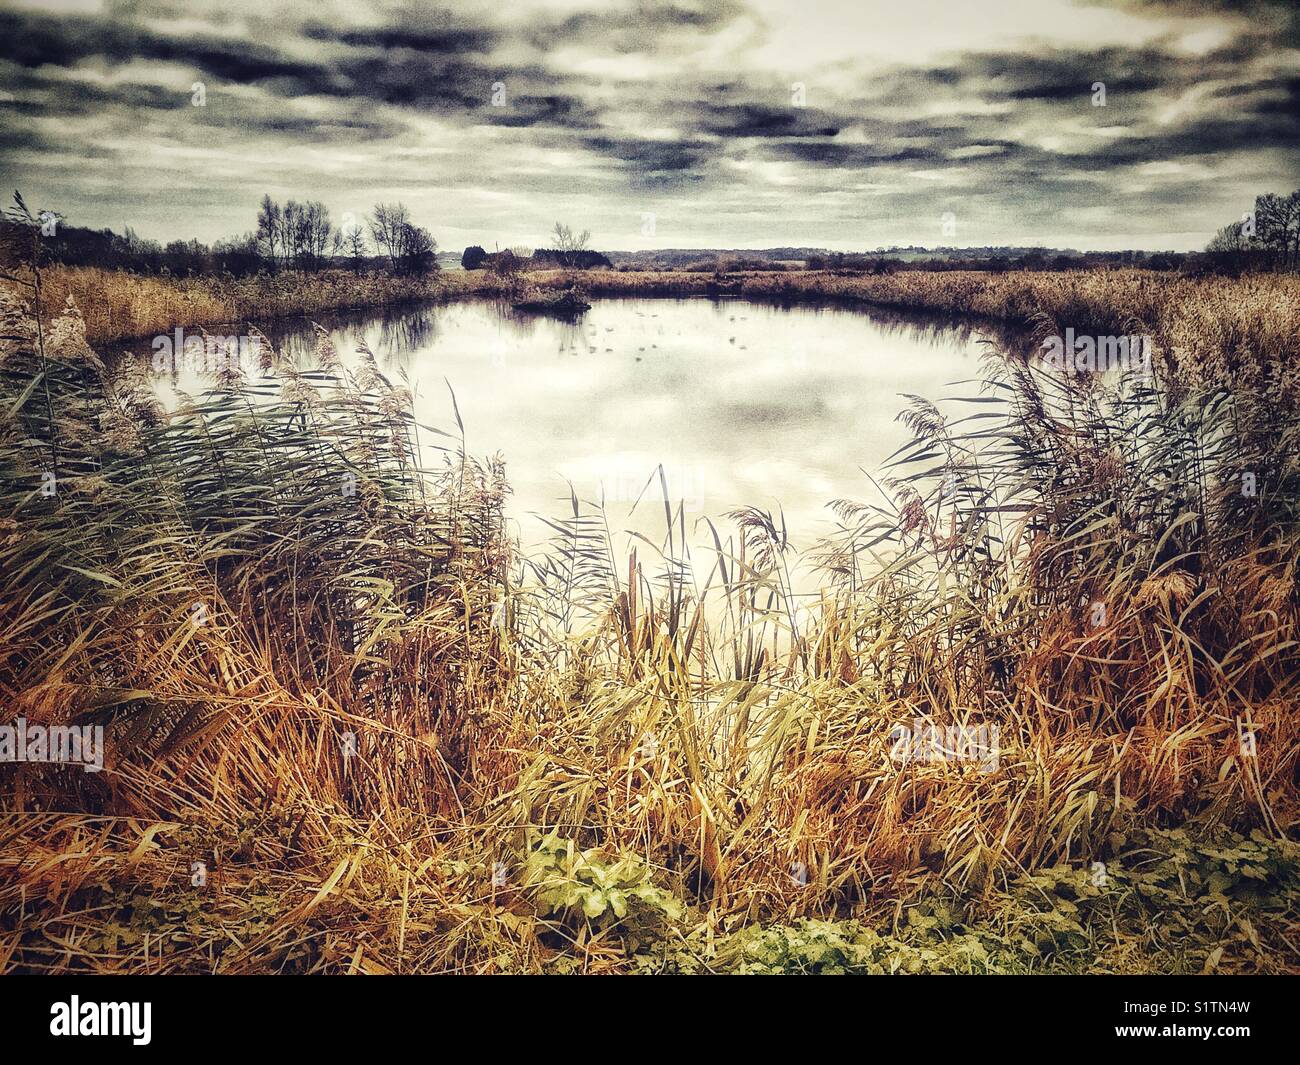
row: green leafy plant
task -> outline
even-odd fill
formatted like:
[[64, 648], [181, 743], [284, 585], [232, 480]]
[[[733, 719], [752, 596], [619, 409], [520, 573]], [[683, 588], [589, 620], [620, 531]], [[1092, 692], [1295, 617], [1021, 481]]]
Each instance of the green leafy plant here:
[[573, 842], [554, 831], [544, 834], [534, 830], [530, 834], [524, 865], [524, 883], [531, 891], [542, 916], [557, 916], [566, 923], [585, 922], [595, 931], [617, 928], [622, 937], [636, 941], [663, 935], [667, 927], [685, 918], [685, 906], [670, 892], [653, 884], [649, 867], [636, 855], [624, 853], [611, 855], [598, 847], [580, 851]]

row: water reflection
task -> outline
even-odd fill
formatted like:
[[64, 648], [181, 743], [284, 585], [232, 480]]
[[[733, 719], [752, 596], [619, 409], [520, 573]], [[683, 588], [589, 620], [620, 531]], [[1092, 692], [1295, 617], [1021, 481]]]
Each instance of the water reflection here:
[[[315, 337], [313, 323], [319, 323], [348, 346], [365, 337], [377, 356], [392, 359], [394, 369], [409, 365], [400, 358], [433, 345], [441, 318], [462, 306], [471, 305], [496, 323], [502, 333], [529, 342], [541, 334], [555, 339], [557, 351], [601, 350], [588, 340], [601, 334], [598, 326], [585, 325], [591, 316], [572, 322], [516, 311], [508, 301], [479, 300], [466, 304], [391, 307], [380, 310], [349, 311], [303, 319], [280, 319], [264, 330], [277, 349], [298, 358], [310, 357], [314, 351]], [[841, 321], [847, 315], [869, 320], [883, 334], [908, 340], [919, 345], [946, 347], [975, 340], [992, 344], [1003, 350], [1027, 353], [1033, 348], [1027, 332], [995, 321], [960, 320], [937, 315], [835, 302], [738, 299], [675, 299], [659, 298], [640, 300], [599, 300], [594, 310], [607, 314], [620, 307], [639, 317], [657, 317], [663, 310], [648, 312], [644, 308], [687, 305], [712, 307], [734, 322], [734, 307], [764, 308], [798, 316], [828, 316]]]
[[[577, 323], [517, 314], [506, 303], [481, 301], [320, 318], [345, 359], [364, 340], [390, 375], [405, 372], [414, 385], [417, 418], [444, 429], [454, 426], [449, 384], [465, 423], [468, 448], [477, 455], [504, 454], [513, 494], [511, 508], [525, 545], [546, 539], [547, 527], [533, 515], [567, 512], [571, 483], [581, 499], [606, 501], [612, 522], [653, 536], [662, 522], [658, 466], [675, 503], [680, 501], [688, 523], [749, 504], [784, 513], [796, 546], [807, 546], [834, 527], [827, 502], [869, 494], [865, 471], [875, 472], [908, 435], [895, 419], [907, 392], [935, 400], [953, 391], [948, 384], [976, 377], [988, 342], [1023, 351], [1024, 338], [989, 326], [831, 304], [787, 304], [728, 299], [599, 300]], [[267, 335], [302, 366], [313, 361], [315, 338], [309, 322], [282, 322]]]

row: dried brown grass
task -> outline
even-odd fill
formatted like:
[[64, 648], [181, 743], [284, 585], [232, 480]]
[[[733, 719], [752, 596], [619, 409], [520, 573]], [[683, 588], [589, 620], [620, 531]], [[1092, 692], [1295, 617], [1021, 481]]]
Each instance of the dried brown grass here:
[[[0, 621], [0, 704], [37, 722], [103, 721], [114, 753], [103, 775], [33, 765], [0, 767], [6, 815], [0, 833], [0, 967], [37, 971], [389, 971], [530, 969], [563, 950], [586, 971], [621, 971], [629, 962], [617, 935], [539, 918], [516, 875], [527, 828], [557, 830], [577, 843], [638, 852], [709, 930], [808, 914], [882, 914], [933, 890], [979, 900], [1022, 870], [1102, 856], [1134, 826], [1196, 822], [1293, 833], [1300, 738], [1295, 696], [1297, 630], [1294, 381], [1277, 370], [1293, 279], [1199, 282], [1113, 275], [987, 277], [921, 273], [879, 279], [786, 275], [742, 279], [747, 295], [792, 283], [798, 291], [993, 314], [1152, 323], [1186, 394], [1259, 356], [1287, 394], [1240, 393], [1231, 410], [1197, 400], [1208, 436], [1234, 425], [1236, 448], [1176, 470], [1159, 456], [1125, 480], [1100, 472], [1115, 424], [1142, 427], [1142, 454], [1184, 455], [1183, 411], [1167, 397], [1046, 396], [1030, 376], [1013, 378], [1002, 443], [1025, 442], [999, 475], [936, 411], [916, 417], [917, 449], [903, 459], [897, 512], [845, 507], [844, 540], [825, 546], [826, 599], [796, 632], [785, 545], [767, 516], [745, 511], [703, 574], [689, 573], [675, 553], [613, 569], [600, 521], [576, 513], [554, 556], [524, 579], [501, 532], [502, 471], [474, 466], [457, 448], [425, 470], [403, 389], [374, 375], [349, 376], [322, 335], [322, 378], [285, 373], [272, 401], [232, 379], [175, 416], [162, 415], [143, 386], [95, 360], [74, 307], [44, 339], [13, 299], [4, 302]], [[1003, 740], [997, 769], [952, 762], [900, 763], [891, 756], [891, 730], [918, 717], [938, 724], [996, 722]], [[924, 495], [936, 447], [967, 483], [996, 481], [1027, 505], [990, 539], [991, 489], [956, 506]], [[1249, 510], [1222, 494], [1240, 459], [1264, 453], [1268, 506]], [[149, 309], [136, 318], [100, 309], [110, 329], [175, 312], [171, 295], [113, 280]], [[1082, 620], [1081, 605], [1102, 595], [1111, 619], [1099, 632]], [[1215, 374], [1186, 371], [1199, 328]], [[61, 471], [58, 497], [44, 500], [35, 487], [51, 463]], [[889, 555], [873, 545], [878, 519], [892, 526]], [[599, 282], [636, 291], [637, 275], [607, 274]], [[189, 881], [193, 861], [210, 870], [201, 890]], [[345, 732], [355, 733], [357, 757], [340, 754]], [[355, 496], [337, 490], [343, 473], [357, 477]], [[191, 624], [193, 603], [204, 603], [209, 624]]]

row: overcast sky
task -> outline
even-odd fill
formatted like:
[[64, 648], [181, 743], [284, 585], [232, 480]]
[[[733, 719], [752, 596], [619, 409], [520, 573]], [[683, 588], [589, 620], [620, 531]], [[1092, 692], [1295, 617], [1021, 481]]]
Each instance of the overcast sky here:
[[75, 224], [135, 229], [144, 236], [217, 238], [251, 230], [261, 195], [324, 200], [336, 220], [363, 216], [376, 201], [404, 200], [448, 251], [470, 243], [541, 246], [556, 218], [591, 228], [596, 248], [1037, 244], [1081, 248], [1195, 248], [1249, 207], [1256, 193], [1300, 187], [1300, 2], [1263, 0], [639, 0], [460, 0], [441, 10], [436, 1], [338, 0], [0, 0], [0, 178], [38, 207], [57, 209]]

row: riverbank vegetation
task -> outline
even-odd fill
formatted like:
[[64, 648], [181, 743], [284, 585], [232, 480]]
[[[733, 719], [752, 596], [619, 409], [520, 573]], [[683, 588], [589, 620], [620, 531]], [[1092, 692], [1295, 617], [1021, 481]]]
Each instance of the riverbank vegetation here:
[[57, 311], [71, 298], [84, 313], [88, 339], [95, 343], [165, 334], [176, 328], [232, 326], [266, 329], [275, 319], [416, 302], [480, 298], [515, 299], [575, 289], [588, 297], [734, 297], [795, 302], [833, 301], [1002, 322], [1046, 334], [1072, 327], [1078, 332], [1109, 336], [1149, 335], [1164, 361], [1179, 366], [1179, 379], [1218, 380], [1240, 375], [1243, 386], [1300, 357], [1300, 275], [1276, 273], [1199, 277], [1131, 270], [1002, 273], [905, 271], [882, 275], [841, 274], [827, 271], [711, 275], [683, 272], [553, 271], [484, 270], [447, 272], [428, 278], [370, 272], [326, 271], [309, 274], [291, 272], [242, 278], [161, 278], [88, 268], [57, 267], [44, 272], [45, 306]]
[[[102, 773], [34, 762], [0, 766], [0, 967], [28, 971], [1119, 971], [1300, 971], [1297, 826], [1300, 479], [1294, 278], [1154, 282], [1140, 273], [840, 278], [832, 273], [735, 278], [739, 296], [844, 298], [981, 313], [1057, 331], [1088, 322], [1155, 336], [1154, 375], [1062, 375], [990, 356], [985, 387], [943, 409], [918, 399], [903, 415], [914, 439], [890, 463], [877, 499], [835, 501], [839, 534], [799, 555], [775, 516], [752, 507], [715, 519], [702, 554], [668, 497], [660, 542], [620, 540], [602, 510], [575, 498], [548, 551], [522, 558], [505, 533], [506, 468], [465, 454], [460, 427], [418, 425], [404, 381], [389, 379], [367, 351], [339, 353], [321, 329], [311, 373], [265, 349], [272, 379], [250, 382], [231, 361], [203, 395], [164, 411], [135, 364], [97, 356], [67, 270], [0, 291], [0, 706], [34, 726], [102, 725], [109, 757]], [[934, 733], [994, 739], [975, 759], [915, 738]], [[587, 280], [635, 291], [679, 280], [608, 272]], [[790, 573], [815, 565], [823, 591], [814, 603], [794, 595]], [[470, 292], [477, 279], [438, 284], [443, 298]]]
[[145, 339], [180, 328], [268, 327], [274, 319], [478, 296], [543, 301], [556, 289], [582, 296], [739, 296], [764, 299], [858, 301], [896, 309], [983, 318], [1035, 329], [1058, 321], [1100, 336], [1147, 335], [1191, 373], [1201, 364], [1295, 358], [1300, 345], [1300, 190], [1289, 195], [1262, 194], [1241, 221], [1224, 227], [1204, 252], [1165, 262], [1144, 254], [981, 256], [910, 261], [882, 255], [809, 254], [795, 262], [747, 262], [738, 254], [720, 254], [708, 261], [681, 261], [679, 269], [633, 269], [642, 256], [629, 256], [615, 271], [608, 257], [589, 248], [590, 233], [556, 222], [550, 248], [464, 249], [461, 271], [438, 271], [437, 242], [402, 203], [377, 204], [367, 216], [346, 215], [335, 225], [324, 203], [262, 199], [254, 230], [242, 237], [208, 246], [195, 241], [160, 244], [135, 236], [72, 227], [54, 211], [32, 216], [18, 197], [19, 212], [39, 225], [47, 311], [55, 314], [71, 296], [85, 315], [87, 338], [95, 342]]

